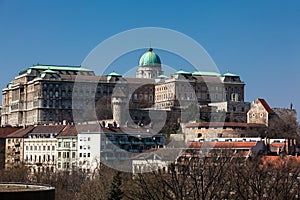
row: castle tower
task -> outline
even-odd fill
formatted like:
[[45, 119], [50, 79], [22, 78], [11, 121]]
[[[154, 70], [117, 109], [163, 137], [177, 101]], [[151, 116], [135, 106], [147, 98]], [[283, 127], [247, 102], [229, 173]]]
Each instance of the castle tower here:
[[127, 120], [126, 117], [127, 111], [125, 110], [129, 108], [125, 107], [127, 106], [127, 92], [126, 88], [128, 87], [121, 85], [116, 85], [112, 95], [112, 100], [113, 114], [113, 118], [116, 123], [120, 125], [124, 125]]
[[139, 61], [139, 66], [136, 75], [137, 78], [155, 78], [163, 74], [162, 68], [161, 65], [161, 61], [158, 55], [154, 53], [152, 48], [149, 48], [147, 52], [142, 55]]

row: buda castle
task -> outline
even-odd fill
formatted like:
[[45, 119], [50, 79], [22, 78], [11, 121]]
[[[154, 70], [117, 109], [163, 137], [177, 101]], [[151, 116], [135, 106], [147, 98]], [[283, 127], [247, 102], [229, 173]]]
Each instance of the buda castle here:
[[[161, 59], [150, 47], [140, 58], [138, 67], [135, 78], [129, 77], [124, 77], [116, 72], [112, 72], [104, 76], [97, 76], [93, 71], [80, 66], [65, 66], [43, 65], [39, 64], [29, 67], [17, 75], [2, 91], [2, 112], [1, 114], [2, 126], [11, 126], [15, 127], [32, 125], [53, 124], [73, 123], [93, 121], [112, 118], [118, 124], [125, 124], [128, 120], [128, 118], [132, 118], [134, 122], [145, 120], [144, 116], [137, 114], [139, 110], [145, 111], [150, 110], [163, 110], [167, 111], [185, 108], [192, 104], [201, 107], [214, 107], [216, 112], [230, 112], [246, 114], [251, 104], [244, 102], [244, 88], [245, 84], [240, 78], [240, 76], [229, 72], [222, 74], [216, 72], [200, 71], [191, 72], [180, 70], [168, 76], [163, 75]], [[131, 116], [126, 115], [126, 110], [135, 110]]]

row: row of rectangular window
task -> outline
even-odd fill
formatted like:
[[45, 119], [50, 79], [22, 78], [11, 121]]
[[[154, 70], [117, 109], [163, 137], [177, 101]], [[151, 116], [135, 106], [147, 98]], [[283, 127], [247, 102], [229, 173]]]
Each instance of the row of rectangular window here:
[[80, 158], [85, 157], [90, 157], [90, 153], [79, 153], [79, 156]]
[[[31, 155], [30, 156], [26, 156], [26, 161], [32, 161], [42, 163], [40, 162], [45, 162], [49, 161], [47, 162], [51, 161], [53, 162], [55, 161], [55, 157], [54, 155], [50, 156], [51, 155], [42, 155], [44, 156], [38, 155], [40, 156], [34, 155], [36, 156]], [[52, 157], [52, 160], [51, 158]]]
[[[70, 148], [71, 146], [71, 142], [65, 142], [61, 143], [63, 142], [58, 142], [58, 147], [61, 148], [61, 147]], [[72, 147], [75, 148], [76, 146], [76, 142], [72, 142]]]
[[32, 151], [42, 151], [40, 150], [46, 151], [46, 150], [50, 151], [52, 148], [52, 151], [55, 151], [55, 146], [27, 146], [25, 147], [28, 152], [29, 150]]
[[[70, 158], [70, 152], [58, 152], [58, 158]], [[76, 152], [72, 152], [71, 156], [73, 157], [71, 158], [76, 158]]]

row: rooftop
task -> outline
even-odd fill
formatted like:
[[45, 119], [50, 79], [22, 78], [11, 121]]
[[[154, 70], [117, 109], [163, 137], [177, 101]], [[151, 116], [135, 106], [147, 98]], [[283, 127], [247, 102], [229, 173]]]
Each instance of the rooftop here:
[[144, 53], [141, 57], [139, 61], [139, 66], [160, 65], [161, 65], [161, 61], [159, 56], [158, 55], [154, 53], [152, 48], [149, 48], [147, 52]]
[[273, 111], [265, 100], [261, 98], [256, 99], [260, 102], [269, 114], [275, 114], [275, 112]]
[[60, 71], [58, 70], [67, 71], [93, 71], [85, 68], [80, 67], [82, 66], [76, 66], [60, 65], [42, 65], [38, 64], [40, 65], [35, 65], [31, 67], [28, 68], [31, 69], [36, 69], [43, 70], [47, 70]]
[[257, 142], [190, 142], [189, 145], [190, 148], [202, 148], [200, 147], [209, 148], [232, 148], [234, 149], [239, 148], [251, 148], [255, 146], [256, 146]]
[[189, 123], [185, 126], [190, 128], [195, 127], [264, 127], [265, 125], [253, 123], [234, 122], [200, 122], [196, 123]]

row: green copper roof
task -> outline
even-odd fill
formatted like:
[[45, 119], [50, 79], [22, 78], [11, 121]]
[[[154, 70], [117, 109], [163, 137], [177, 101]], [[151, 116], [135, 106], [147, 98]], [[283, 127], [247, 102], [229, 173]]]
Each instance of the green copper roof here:
[[163, 75], [161, 75], [156, 78], [164, 79], [162, 78], [167, 78], [167, 76]]
[[45, 73], [58, 73], [52, 70], [48, 69], [42, 72]]
[[221, 76], [229, 76], [234, 77], [238, 77], [239, 75], [228, 72], [226, 73], [225, 73]]
[[181, 69], [178, 71], [174, 73], [176, 74], [180, 74], [191, 75], [193, 73], [185, 71]]
[[216, 72], [212, 72], [202, 71], [196, 71], [191, 74], [194, 76], [220, 76], [220, 74]]
[[85, 68], [83, 68], [79, 66], [59, 66], [43, 65], [36, 65], [34, 66], [28, 68], [31, 69], [46, 70], [50, 69], [49, 70], [59, 71], [57, 70], [70, 71], [93, 71]]
[[152, 48], [149, 48], [147, 52], [142, 55], [139, 61], [139, 66], [154, 65], [160, 65], [161, 63], [161, 61], [158, 55], [154, 53]]
[[107, 75], [108, 76], [113, 76], [117, 77], [121, 77], [123, 76], [119, 74], [114, 71]]

